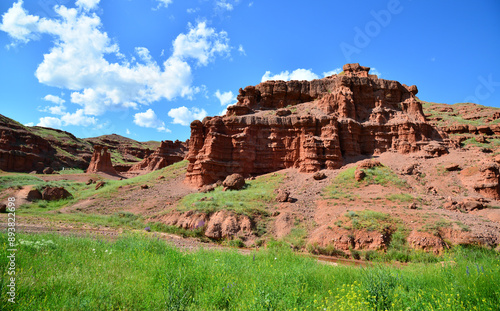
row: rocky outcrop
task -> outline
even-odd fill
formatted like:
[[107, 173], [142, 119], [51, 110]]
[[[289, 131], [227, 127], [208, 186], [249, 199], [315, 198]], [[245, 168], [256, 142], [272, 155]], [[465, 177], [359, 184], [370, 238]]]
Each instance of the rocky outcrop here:
[[177, 162], [181, 161], [185, 158], [187, 154], [188, 148], [187, 146], [188, 142], [183, 142], [176, 140], [175, 142], [167, 140], [161, 142], [161, 144], [155, 151], [140, 162], [132, 166], [129, 171], [138, 171], [143, 170], [148, 171], [152, 171], [160, 169]]
[[133, 165], [150, 155], [161, 143], [154, 141], [144, 142], [140, 142], [115, 134], [111, 134], [109, 135], [103, 135], [98, 137], [88, 138], [84, 140], [94, 145], [108, 146], [108, 151], [120, 154], [124, 162], [132, 163], [132, 165], [121, 165], [118, 169], [115, 164], [115, 169], [122, 171], [128, 170]]
[[111, 157], [107, 147], [103, 147], [99, 145], [95, 145], [91, 160], [88, 168], [85, 173], [94, 173], [101, 172], [110, 174], [117, 175], [117, 173], [112, 164]]
[[498, 200], [500, 200], [500, 179], [499, 181], [500, 175], [499, 167], [496, 163], [490, 162], [482, 165], [479, 169], [480, 174], [476, 183], [473, 187], [475, 191], [487, 198]]
[[15, 121], [0, 115], [0, 169], [4, 171], [29, 172], [35, 170], [41, 173], [44, 167], [51, 165], [51, 159], [56, 154], [56, 150], [52, 147], [48, 141], [32, 133], [25, 127]]
[[93, 145], [107, 146], [109, 151], [111, 151], [125, 163], [120, 167], [120, 171], [127, 171], [134, 164], [140, 161], [149, 154], [158, 146], [160, 142], [140, 142], [114, 134], [84, 139], [80, 139], [68, 132], [56, 129], [37, 126], [25, 126], [0, 114], [0, 169], [5, 171], [34, 172], [41, 173], [47, 167], [58, 171], [64, 168], [77, 168], [84, 169], [88, 167], [92, 156]]
[[211, 214], [189, 211], [184, 213], [178, 212], [174, 212], [162, 217], [160, 221], [165, 224], [191, 230], [196, 229], [202, 229], [206, 237], [217, 240], [221, 239], [238, 237], [245, 238], [252, 236], [252, 223], [249, 217], [244, 215], [238, 215], [230, 211], [222, 210]]
[[212, 183], [236, 172], [245, 176], [258, 175], [286, 168], [297, 168], [303, 172], [315, 172], [322, 169], [336, 169], [343, 165], [345, 157], [376, 154], [391, 150], [403, 153], [419, 151], [432, 140], [440, 140], [441, 136], [426, 121], [421, 104], [415, 96], [418, 90], [414, 86], [408, 87], [395, 81], [379, 79], [368, 74], [369, 68], [350, 63], [344, 67], [344, 74], [311, 81], [270, 81], [240, 89], [237, 104], [229, 107], [226, 116], [206, 118], [202, 121], [194, 121], [191, 125], [191, 135], [189, 147], [187, 181], [196, 186]]

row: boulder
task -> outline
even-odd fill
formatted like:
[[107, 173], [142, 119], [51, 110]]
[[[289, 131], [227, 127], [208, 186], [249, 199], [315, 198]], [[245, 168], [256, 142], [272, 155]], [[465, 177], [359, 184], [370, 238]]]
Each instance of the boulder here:
[[53, 174], [54, 170], [50, 167], [47, 167], [43, 169], [43, 174]]
[[233, 190], [241, 190], [245, 185], [245, 180], [242, 175], [238, 174], [233, 174], [228, 176], [227, 176], [223, 182], [223, 186], [228, 189]]
[[31, 202], [35, 201], [40, 200], [43, 198], [42, 194], [38, 189], [34, 188], [35, 189], [31, 189], [27, 194], [27, 195], [26, 199]]
[[279, 202], [287, 202], [289, 199], [290, 192], [289, 194], [289, 192], [285, 190], [279, 189], [276, 197], [276, 201]]
[[361, 181], [366, 177], [366, 173], [362, 170], [360, 170], [359, 168], [355, 170], [355, 176], [354, 176], [356, 181], [360, 182]]
[[69, 198], [70, 198], [74, 197], [63, 187], [47, 187], [42, 191], [42, 196], [43, 200], [51, 201]]
[[314, 172], [313, 179], [316, 180], [322, 180], [328, 177], [327, 176], [324, 172], [316, 172], [315, 174]]
[[448, 171], [457, 171], [461, 170], [460, 166], [457, 164], [449, 164], [445, 166], [445, 170]]
[[206, 185], [200, 188], [198, 192], [205, 193], [211, 192], [215, 190], [215, 185], [213, 184], [211, 185]]

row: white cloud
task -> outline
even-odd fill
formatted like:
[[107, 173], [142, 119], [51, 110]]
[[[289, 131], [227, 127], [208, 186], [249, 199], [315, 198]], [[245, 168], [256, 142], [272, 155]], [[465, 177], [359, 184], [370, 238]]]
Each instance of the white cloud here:
[[139, 126], [149, 128], [154, 128], [158, 130], [160, 132], [172, 132], [167, 128], [165, 128], [165, 123], [158, 118], [156, 114], [152, 109], [148, 109], [146, 112], [140, 113], [136, 113], [134, 116], [134, 123]]
[[369, 74], [376, 75], [380, 78], [380, 76], [383, 75], [379, 72], [378, 72], [376, 68], [371, 68], [369, 72]]
[[207, 112], [203, 109], [200, 109], [196, 107], [189, 109], [184, 106], [172, 109], [167, 114], [174, 119], [172, 123], [176, 124], [180, 124], [185, 126], [189, 126], [192, 121], [197, 120], [201, 120], [207, 116]]
[[52, 128], [56, 128], [60, 129], [62, 124], [62, 122], [59, 118], [53, 117], [43, 117], [39, 119], [39, 123], [36, 125], [39, 126]]
[[159, 3], [157, 8], [159, 8], [163, 7], [167, 8], [169, 4], [170, 4], [174, 1], [172, 0], [157, 0], [158, 4]]
[[189, 14], [192, 14], [197, 12], [200, 11], [200, 8], [189, 8], [185, 11]]
[[129, 135], [132, 133], [130, 131], [127, 127], [126, 132], [126, 134]]
[[310, 70], [304, 69], [297, 69], [290, 73], [289, 71], [284, 71], [276, 75], [272, 75], [270, 71], [266, 71], [261, 80], [261, 82], [263, 82], [269, 80], [282, 80], [286, 81], [293, 80], [308, 80], [308, 81], [319, 78], [319, 76], [314, 73]]
[[207, 27], [206, 22], [199, 22], [195, 28], [191, 24], [187, 25], [190, 27], [188, 34], [179, 34], [173, 43], [173, 56], [183, 60], [187, 58], [192, 58], [197, 60], [199, 65], [206, 65], [214, 59], [216, 55], [229, 55], [231, 48], [229, 45], [229, 40], [225, 31], [217, 32], [212, 28]]
[[221, 94], [219, 90], [217, 90], [214, 95], [216, 97], [219, 99], [221, 106], [226, 106], [230, 104], [234, 104], [236, 100], [236, 96], [230, 91], [222, 93]]
[[59, 97], [54, 95], [48, 94], [42, 99], [56, 104], [55, 106], [47, 106], [42, 109], [38, 107], [38, 110], [44, 112], [48, 112], [55, 115], [64, 115], [68, 112], [66, 112], [66, 107], [64, 106], [65, 100]]
[[[86, 127], [92, 125], [96, 125], [98, 121], [96, 118], [87, 116], [84, 113], [83, 109], [79, 109], [74, 113], [70, 113], [62, 111], [55, 111], [56, 113], [48, 111], [55, 114], [60, 114], [61, 116], [60, 118], [52, 117], [44, 117], [40, 118], [40, 122], [36, 125], [41, 126], [55, 128], [60, 128], [63, 126], [73, 125], [76, 126], [82, 126]], [[48, 108], [54, 108], [53, 106]]]
[[241, 55], [245, 55], [246, 57], [246, 53], [243, 46], [240, 44], [238, 48], [238, 52], [239, 51]]
[[248, 7], [252, 7], [254, 3], [255, 2], [250, 2], [248, 5]]
[[216, 3], [216, 7], [219, 9], [230, 11], [232, 11], [234, 7], [233, 6], [231, 3], [227, 3], [226, 0], [217, 0]]
[[85, 115], [83, 109], [79, 109], [74, 113], [68, 113], [64, 114], [61, 118], [61, 120], [64, 124], [64, 126], [70, 125], [79, 126], [87, 126], [94, 125], [97, 123], [97, 119], [93, 117], [89, 117]]
[[15, 45], [16, 42], [26, 43], [34, 39], [38, 39], [38, 34], [36, 33], [40, 17], [27, 14], [27, 11], [22, 8], [23, 2], [24, 1], [20, 0], [18, 2], [13, 4], [13, 5], [7, 12], [2, 15], [2, 24], [0, 24], [0, 30], [7, 32], [9, 36], [16, 41], [11, 45]]
[[159, 120], [156, 114], [152, 109], [148, 109], [146, 112], [138, 113], [137, 112], [134, 116], [134, 123], [142, 127], [155, 128], [157, 128], [165, 125], [164, 121]]
[[342, 69], [341, 68], [337, 68], [335, 69], [330, 71], [324, 72], [323, 73], [323, 77], [332, 76], [330, 75], [338, 74], [342, 72]]
[[[190, 62], [195, 62], [199, 65], [206, 65], [220, 55], [229, 55], [231, 49], [226, 31], [217, 32], [214, 28], [208, 27], [205, 22], [200, 22], [195, 25], [188, 24], [188, 31], [177, 36], [173, 43], [173, 54], [160, 65], [151, 56], [148, 49], [144, 47], [136, 47], [137, 60], [133, 57], [129, 59], [121, 53], [118, 45], [114, 43], [102, 29], [102, 22], [95, 13], [91, 13], [86, 9], [97, 8], [98, 0], [79, 0], [80, 8], [68, 8], [62, 5], [54, 7], [58, 18], [42, 18], [28, 14], [22, 7], [23, 1], [19, 0], [4, 14], [0, 29], [8, 33], [14, 42], [26, 43], [46, 33], [53, 38], [53, 46], [44, 56], [35, 73], [40, 83], [50, 86], [70, 90], [71, 102], [80, 105], [84, 115], [100, 116], [107, 111], [131, 108], [136, 109], [143, 105], [148, 105], [161, 99], [172, 100], [177, 97], [190, 98], [201, 89], [192, 85], [193, 77]], [[44, 119], [41, 123], [57, 124], [53, 119]], [[121, 62], [109, 62], [108, 57], [117, 58]], [[165, 5], [171, 3], [171, 0], [161, 2]]]
[[34, 126], [34, 123], [33, 122], [29, 122], [29, 123], [23, 125], [29, 127], [30, 127]]
[[75, 4], [79, 7], [87, 11], [92, 10], [96, 8], [100, 1], [101, 0], [77, 0]]
[[66, 108], [65, 106], [61, 104], [62, 105], [50, 106], [46, 106], [45, 108], [41, 109], [39, 109], [39, 111], [46, 112], [48, 112], [54, 115], [64, 115], [68, 112], [66, 112]]
[[65, 103], [65, 100], [59, 97], [54, 95], [48, 94], [43, 99], [43, 100], [52, 102], [56, 104], [61, 105]]

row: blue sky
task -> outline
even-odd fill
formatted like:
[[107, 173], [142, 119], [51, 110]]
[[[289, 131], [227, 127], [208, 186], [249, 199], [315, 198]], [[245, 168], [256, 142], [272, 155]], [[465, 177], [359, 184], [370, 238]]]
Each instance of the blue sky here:
[[46, 126], [64, 129], [82, 138], [114, 133], [142, 141], [189, 138], [191, 120], [221, 114], [228, 105], [234, 103], [239, 88], [257, 84], [266, 79], [312, 79], [338, 72], [345, 63], [356, 62], [369, 67], [382, 78], [399, 81], [408, 85], [417, 84], [421, 100], [453, 104], [466, 101], [500, 108], [500, 1], [346, 1], [170, 0], [2, 0], [0, 4], [0, 113], [25, 124]]

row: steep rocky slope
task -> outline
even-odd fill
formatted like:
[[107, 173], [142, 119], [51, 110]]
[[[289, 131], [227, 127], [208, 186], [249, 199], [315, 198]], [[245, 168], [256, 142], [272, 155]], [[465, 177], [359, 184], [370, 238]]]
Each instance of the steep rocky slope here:
[[416, 97], [417, 87], [403, 85], [396, 81], [384, 80], [368, 74], [369, 68], [353, 64], [346, 64], [343, 73], [312, 81], [270, 81], [240, 89], [237, 104], [229, 107], [226, 115], [221, 117], [205, 118], [203, 122], [195, 121], [191, 124], [191, 135], [188, 158], [190, 162], [186, 180], [196, 186], [212, 183], [232, 173], [239, 173], [245, 176], [258, 175], [286, 168], [297, 168], [303, 172], [313, 172], [322, 169], [335, 169], [342, 166], [346, 157], [378, 154], [388, 151], [407, 153], [427, 148], [431, 154], [446, 153], [445, 147], [437, 145], [445, 138], [426, 121], [420, 101]]
[[0, 169], [6, 171], [28, 172], [35, 171], [41, 172], [46, 167], [50, 167], [56, 170], [67, 168], [74, 168], [87, 169], [91, 160], [94, 144], [106, 146], [110, 152], [112, 161], [117, 164], [126, 166], [123, 170], [127, 170], [134, 164], [140, 161], [161, 144], [157, 142], [140, 142], [114, 134], [85, 139], [80, 139], [68, 132], [60, 130], [36, 126], [32, 127], [25, 126], [7, 117], [0, 115]]

